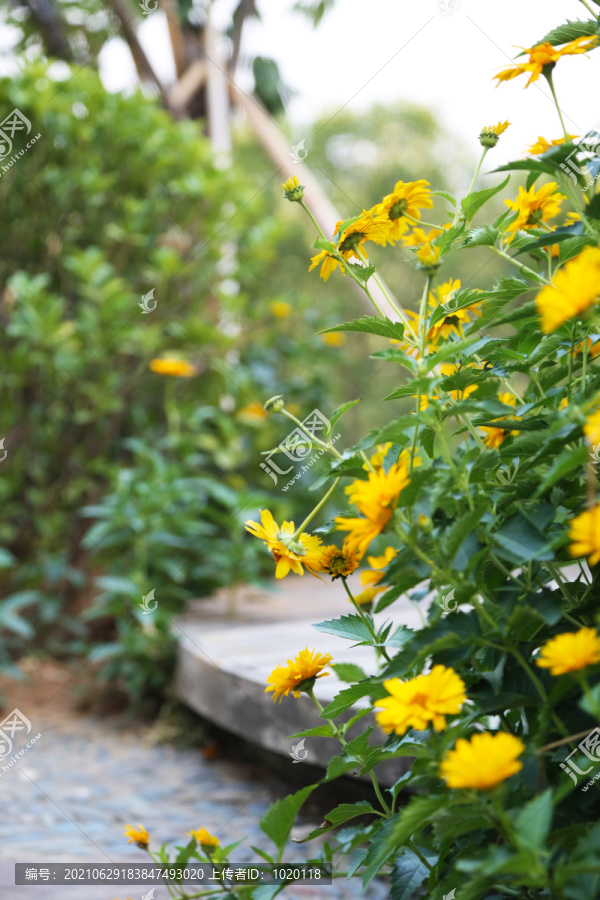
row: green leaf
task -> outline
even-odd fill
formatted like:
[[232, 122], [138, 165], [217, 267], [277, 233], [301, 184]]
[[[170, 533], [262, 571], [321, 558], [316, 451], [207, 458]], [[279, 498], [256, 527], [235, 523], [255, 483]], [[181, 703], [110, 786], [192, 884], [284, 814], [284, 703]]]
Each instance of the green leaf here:
[[377, 335], [392, 339], [400, 340], [403, 338], [404, 330], [403, 324], [398, 322], [393, 322], [387, 318], [378, 318], [369, 316], [365, 316], [351, 322], [345, 323], [327, 329], [318, 333], [341, 332], [359, 332], [368, 334]]
[[448, 251], [454, 242], [456, 240], [462, 235], [465, 229], [465, 223], [463, 222], [444, 230], [441, 234], [436, 237], [431, 245], [440, 248], [440, 252], [443, 256]]
[[313, 242], [313, 248], [318, 249], [325, 250], [329, 252], [333, 252], [336, 248], [334, 243], [323, 238], [319, 237]]
[[[543, 236], [530, 241], [519, 247], [515, 254], [515, 257], [523, 253], [530, 252], [541, 249], [544, 247], [570, 240], [575, 236], [571, 229], [558, 229], [554, 232]], [[594, 244], [598, 242], [591, 236], [586, 236], [586, 242]]]
[[367, 676], [360, 666], [352, 663], [338, 663], [330, 666], [333, 669], [340, 680], [349, 683], [359, 682], [367, 678]]
[[361, 402], [359, 399], [347, 402], [343, 404], [334, 411], [332, 415], [330, 420], [331, 424], [331, 428], [333, 428], [337, 422], [344, 414], [346, 412]]
[[489, 246], [493, 246], [498, 238], [498, 230], [488, 225], [483, 226], [469, 231], [464, 237], [462, 247]]
[[377, 812], [368, 801], [362, 800], [355, 803], [342, 803], [324, 817], [335, 826], [339, 825], [351, 819], [365, 814]]
[[549, 548], [549, 543], [545, 536], [526, 518], [521, 513], [517, 513], [505, 522], [496, 532], [492, 534], [492, 538], [498, 547], [498, 555], [512, 562], [527, 562], [534, 559], [543, 560], [550, 560], [554, 558], [553, 554]]
[[356, 215], [343, 220], [340, 224], [336, 234], [341, 237], [347, 228], [359, 219], [361, 215]]
[[417, 890], [429, 875], [429, 871], [412, 850], [405, 849], [401, 856], [395, 861], [390, 880], [390, 900], [411, 900]]
[[441, 540], [441, 550], [447, 564], [451, 568], [459, 549], [475, 527], [479, 523], [487, 508], [488, 504], [487, 498], [478, 498], [474, 505], [474, 509], [470, 510], [456, 520], [451, 527], [446, 530]]
[[591, 36], [598, 33], [598, 23], [593, 20], [582, 21], [580, 20], [572, 21], [567, 19], [567, 22], [553, 29], [542, 38], [535, 45], [546, 42], [548, 42], [554, 46], [560, 45], [571, 41], [582, 36]]
[[434, 196], [439, 196], [451, 203], [455, 208], [457, 204], [456, 199], [448, 192], [443, 190], [436, 190], [431, 192]]
[[372, 637], [365, 623], [359, 615], [346, 615], [337, 619], [325, 621], [312, 626], [318, 631], [351, 640], [356, 640], [361, 641], [366, 640], [371, 641]]
[[586, 446], [582, 445], [574, 448], [566, 448], [555, 460], [541, 482], [535, 496], [539, 497], [547, 490], [568, 473], [576, 469], [581, 469], [586, 465], [588, 458], [588, 451]]
[[514, 822], [517, 842], [522, 849], [538, 853], [543, 847], [551, 825], [553, 811], [552, 796], [552, 789], [547, 789], [524, 806], [519, 812]]
[[472, 219], [476, 212], [493, 196], [505, 188], [511, 176], [507, 176], [505, 180], [494, 187], [485, 189], [471, 193], [462, 199], [461, 204], [462, 211], [467, 220]]
[[293, 794], [287, 796], [271, 805], [259, 823], [261, 829], [273, 842], [280, 851], [288, 842], [293, 824], [300, 809], [307, 798], [318, 785], [313, 784], [305, 787]]
[[290, 739], [313, 736], [331, 737], [333, 733], [330, 725], [320, 725], [289, 736]]
[[334, 719], [354, 705], [356, 701], [370, 695], [375, 695], [379, 699], [385, 696], [385, 691], [381, 686], [368, 683], [360, 683], [344, 689], [338, 693], [334, 699], [324, 710], [320, 716], [327, 719]]

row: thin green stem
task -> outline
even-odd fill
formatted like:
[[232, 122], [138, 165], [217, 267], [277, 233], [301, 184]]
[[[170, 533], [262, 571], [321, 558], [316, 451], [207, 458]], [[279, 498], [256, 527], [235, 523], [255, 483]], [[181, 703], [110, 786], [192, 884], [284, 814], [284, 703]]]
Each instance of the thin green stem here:
[[300, 199], [299, 204], [308, 215], [313, 223], [319, 234], [323, 239], [328, 240], [326, 236], [322, 230], [311, 212], [302, 199], [301, 201]]
[[565, 140], [568, 142], [570, 139], [566, 126], [564, 122], [561, 110], [558, 101], [553, 82], [552, 71], [544, 74], [549, 85], [557, 110], [562, 128], [565, 136]]
[[477, 166], [470, 185], [467, 192], [466, 196], [470, 195], [476, 182], [477, 178], [479, 174], [484, 160], [490, 148], [484, 146], [483, 151]]
[[540, 275], [528, 267], [508, 255], [508, 254], [494, 246], [490, 246], [490, 250], [513, 265], [517, 266], [521, 272], [525, 273], [529, 277], [540, 283], [549, 283], [546, 278]]
[[331, 486], [318, 503], [298, 528], [290, 540], [297, 540], [306, 527], [327, 501], [341, 480], [341, 475], [333, 482]]
[[[375, 271], [372, 276], [388, 302], [399, 317], [403, 324], [414, 332], [404, 313], [397, 305], [387, 290], [387, 289]], [[358, 246], [355, 251], [358, 256], [365, 265], [369, 265], [370, 263], [368, 258]]]
[[407, 843], [407, 845], [414, 853], [418, 858], [423, 865], [431, 872], [433, 868], [431, 865], [423, 856], [420, 852], [413, 839], [410, 839]]
[[587, 1], [588, 0], [580, 0], [580, 1], [592, 15], [597, 21], [598, 16], [598, 12], [592, 9], [589, 5]]
[[386, 815], [387, 816], [391, 816], [392, 812], [385, 800], [381, 792], [375, 773], [371, 770], [369, 773], [372, 781], [374, 790], [379, 801]]
[[334, 447], [327, 443], [322, 441], [309, 431], [306, 428], [302, 422], [286, 409], [283, 407], [279, 412], [295, 423], [303, 432], [303, 433], [309, 437], [311, 442], [325, 450], [332, 453], [340, 461], [344, 460], [342, 456]]
[[420, 226], [424, 225], [430, 228], [443, 232], [443, 227], [438, 224], [428, 222], [422, 219], [418, 219], [405, 212], [402, 217], [405, 218], [415, 225]]

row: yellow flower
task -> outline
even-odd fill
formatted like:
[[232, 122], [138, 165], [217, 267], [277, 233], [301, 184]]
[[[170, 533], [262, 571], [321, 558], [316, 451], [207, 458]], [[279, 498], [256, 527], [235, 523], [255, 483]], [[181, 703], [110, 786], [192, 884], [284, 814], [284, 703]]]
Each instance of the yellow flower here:
[[456, 743], [455, 748], [449, 751], [441, 764], [440, 774], [450, 788], [463, 788], [481, 790], [488, 790], [498, 785], [522, 769], [522, 763], [518, 758], [525, 749], [523, 741], [511, 734], [502, 731], [495, 734], [485, 733], [474, 734], [470, 741], [460, 738]]
[[302, 200], [304, 193], [304, 186], [300, 184], [298, 177], [294, 174], [282, 185], [284, 192], [284, 197], [293, 202], [298, 202]]
[[401, 236], [402, 244], [407, 247], [417, 247], [421, 244], [426, 243], [430, 243], [438, 236], [443, 233], [444, 229], [440, 228], [431, 229], [428, 233], [422, 228], [415, 226], [411, 232]]
[[339, 577], [345, 577], [353, 572], [359, 566], [359, 560], [356, 551], [349, 549], [346, 542], [344, 542], [344, 547], [340, 550], [337, 546], [333, 545], [323, 548], [320, 559], [321, 568], [330, 574], [333, 580]]
[[358, 552], [361, 559], [374, 538], [384, 530], [396, 506], [400, 493], [410, 482], [406, 458], [401, 458], [398, 462], [392, 465], [386, 474], [381, 468], [368, 474], [368, 481], [356, 480], [345, 489], [351, 503], [356, 505], [364, 518], [354, 518], [338, 517], [334, 520], [339, 531], [348, 531], [347, 548]]
[[158, 374], [177, 377], [193, 377], [198, 371], [197, 367], [184, 361], [172, 358], [155, 358], [150, 363], [151, 370]]
[[337, 332], [328, 332], [320, 335], [322, 340], [327, 346], [332, 347], [337, 347], [345, 345], [345, 337], [343, 333]]
[[[518, 431], [512, 430], [498, 426], [480, 426], [485, 435], [483, 439], [484, 444], [490, 449], [498, 448], [509, 434], [513, 436], [518, 435]], [[499, 401], [514, 408], [516, 405], [516, 397], [511, 393], [505, 392], [499, 394]], [[506, 417], [501, 417], [496, 421], [507, 421]], [[509, 419], [516, 417], [508, 417]]]
[[278, 318], [288, 318], [292, 312], [293, 308], [291, 304], [284, 301], [274, 301], [270, 303], [269, 308], [271, 314]]
[[128, 843], [136, 843], [139, 848], [144, 850], [148, 848], [150, 840], [148, 832], [142, 825], [138, 823], [138, 827], [131, 825], [127, 825], [124, 831], [124, 835], [129, 838]]
[[[392, 241], [399, 240], [409, 229], [412, 223], [405, 216], [409, 216], [414, 219], [421, 219], [420, 209], [433, 207], [433, 201], [429, 187], [429, 182], [422, 180], [414, 182], [397, 181], [392, 193], [384, 196], [381, 203], [375, 205], [370, 212], [377, 218], [382, 218], [387, 238]], [[373, 240], [379, 243], [378, 239], [374, 236]]]
[[239, 421], [252, 424], [269, 418], [268, 413], [258, 403], [250, 403], [236, 411], [235, 416]]
[[360, 593], [354, 596], [355, 602], [360, 606], [370, 606], [379, 593], [380, 593], [388, 588], [383, 587], [370, 587], [372, 588], [367, 588]]
[[[385, 550], [384, 554], [378, 557], [368, 555], [367, 560], [372, 569], [361, 572], [361, 583], [366, 586], [370, 586], [374, 588], [384, 577], [384, 570], [389, 564], [393, 558], [397, 555], [397, 551], [393, 547], [389, 546]], [[378, 592], [386, 588], [376, 588]]]
[[302, 532], [296, 540], [292, 540], [295, 530], [294, 523], [285, 521], [280, 528], [274, 520], [270, 510], [261, 510], [261, 524], [251, 520], [245, 523], [246, 530], [263, 541], [272, 554], [276, 562], [276, 579], [282, 579], [291, 571], [300, 575], [304, 575], [303, 566], [312, 574], [321, 570], [320, 559], [322, 550], [320, 538]]
[[508, 225], [505, 232], [510, 243], [519, 229], [527, 230], [536, 227], [554, 217], [559, 213], [562, 200], [566, 199], [564, 195], [557, 191], [558, 185], [554, 182], [549, 182], [536, 191], [534, 184], [526, 192], [521, 185], [516, 201], [506, 199], [505, 204], [518, 214], [515, 220]]
[[219, 838], [213, 835], [203, 827], [198, 830], [191, 830], [188, 834], [196, 839], [199, 844], [204, 848], [217, 848], [220, 844]]
[[311, 259], [311, 264], [308, 271], [312, 271], [317, 266], [321, 263], [320, 273], [320, 277], [326, 282], [335, 269], [339, 267], [344, 277], [346, 274], [343, 264], [334, 256], [326, 250], [322, 250]]
[[483, 147], [492, 148], [497, 145], [500, 135], [504, 133], [510, 124], [507, 120], [503, 122], [499, 122], [494, 126], [485, 126], [482, 130], [479, 137], [480, 142]]
[[542, 318], [541, 325], [542, 331], [546, 333], [552, 332], [569, 319], [580, 314], [595, 303], [600, 293], [600, 248], [588, 246], [576, 257], [568, 261], [565, 266], [556, 273], [551, 284], [543, 287], [536, 299], [537, 308]]
[[[564, 136], [549, 142], [542, 136], [538, 136], [537, 141], [529, 148], [527, 152], [532, 155], [539, 155], [545, 153], [552, 147], [565, 143], [566, 139]], [[567, 135], [570, 141], [575, 139], [578, 135]]]
[[371, 471], [370, 467], [375, 468], [381, 467], [384, 459], [392, 445], [392, 442], [387, 442], [384, 444], [379, 444], [375, 453], [370, 456], [369, 463], [370, 464], [364, 463], [362, 467], [367, 472]]
[[540, 668], [549, 668], [552, 675], [555, 676], [583, 669], [590, 665], [600, 662], [600, 637], [596, 629], [591, 627], [584, 627], [576, 632], [562, 633], [549, 640], [542, 646], [539, 656], [535, 661]]
[[456, 279], [444, 283], [437, 288], [437, 298], [433, 292], [429, 292], [428, 304], [431, 314], [440, 306], [446, 306], [448, 313], [429, 329], [426, 337], [427, 341], [433, 344], [437, 344], [440, 338], [446, 339], [453, 334], [460, 338], [464, 338], [463, 325], [471, 322], [471, 314], [480, 315], [480, 311], [475, 303], [457, 310], [452, 309], [455, 292], [462, 286], [460, 280]]
[[389, 222], [384, 216], [376, 215], [371, 212], [363, 211], [362, 215], [339, 235], [339, 228], [342, 222], [337, 223], [335, 234], [339, 236], [338, 249], [345, 259], [360, 258], [358, 252], [366, 241], [371, 241], [384, 246], [391, 240], [389, 233]]
[[572, 542], [570, 552], [573, 557], [587, 556], [590, 565], [595, 566], [600, 560], [600, 504], [597, 504], [593, 509], [585, 511], [571, 521], [570, 525], [569, 536]]
[[420, 268], [427, 272], [435, 270], [439, 267], [441, 254], [440, 249], [438, 246], [433, 247], [429, 241], [420, 245], [415, 254]]
[[569, 404], [569, 400], [568, 397], [564, 397], [561, 401], [558, 407], [559, 411], [567, 408]]
[[446, 715], [459, 713], [466, 699], [465, 686], [463, 681], [453, 669], [438, 665], [429, 673], [404, 682], [397, 678], [382, 682], [383, 686], [390, 696], [376, 702], [375, 706], [384, 710], [376, 714], [377, 722], [385, 733], [395, 733], [401, 736], [411, 727], [417, 730], [424, 730], [431, 721], [436, 731], [443, 731], [446, 726]]
[[544, 42], [531, 48], [520, 48], [529, 54], [529, 60], [500, 72], [494, 77], [498, 80], [498, 84], [512, 79], [522, 74], [529, 74], [529, 80], [526, 87], [537, 80], [547, 66], [553, 67], [557, 60], [564, 56], [584, 53], [596, 46], [598, 41], [596, 37], [581, 36], [569, 42], [559, 49], [548, 42]]
[[588, 417], [584, 426], [583, 430], [587, 443], [593, 447], [600, 444], [600, 408]]
[[321, 671], [332, 662], [332, 656], [328, 654], [320, 654], [315, 650], [309, 651], [307, 647], [298, 653], [294, 660], [288, 660], [286, 666], [282, 665], [273, 670], [267, 681], [268, 685], [264, 692], [274, 692], [273, 697], [274, 702], [279, 698], [279, 702], [292, 691], [295, 698], [299, 697], [302, 690], [312, 689], [315, 679], [329, 674]]

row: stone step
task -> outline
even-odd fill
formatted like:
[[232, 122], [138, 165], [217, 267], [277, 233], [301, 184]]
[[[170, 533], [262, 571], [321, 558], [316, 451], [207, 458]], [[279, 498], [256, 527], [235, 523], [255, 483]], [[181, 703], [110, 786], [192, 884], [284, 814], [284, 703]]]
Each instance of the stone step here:
[[[360, 665], [368, 675], [377, 671], [375, 651], [369, 647], [353, 647], [351, 642], [316, 630], [312, 624], [354, 612], [341, 583], [324, 583], [306, 575], [287, 579], [263, 590], [247, 589], [234, 596], [225, 592], [212, 598], [196, 602], [187, 614], [175, 622], [179, 644], [175, 690], [178, 697], [207, 720], [268, 750], [292, 758], [293, 748], [299, 741], [291, 735], [324, 723], [316, 708], [305, 694], [298, 699], [289, 696], [276, 704], [265, 690], [267, 678], [276, 665], [284, 664], [304, 648], [331, 653], [335, 662], [350, 662]], [[339, 743], [332, 739], [309, 737], [296, 753], [312, 764], [325, 767], [331, 757], [339, 752]], [[394, 625], [404, 624], [418, 628], [422, 623], [416, 605], [406, 600], [395, 602], [393, 609]], [[343, 685], [332, 671], [316, 681], [315, 695], [323, 705], [330, 702]], [[383, 784], [392, 785], [408, 767], [406, 759], [395, 759], [378, 767], [378, 775]], [[349, 733], [351, 737], [376, 722], [368, 715]], [[377, 727], [370, 742], [383, 742], [385, 737]], [[392, 617], [387, 611], [375, 617], [377, 624]], [[360, 584], [357, 579], [351, 588], [359, 592]], [[353, 711], [369, 702], [365, 700], [356, 704]]]

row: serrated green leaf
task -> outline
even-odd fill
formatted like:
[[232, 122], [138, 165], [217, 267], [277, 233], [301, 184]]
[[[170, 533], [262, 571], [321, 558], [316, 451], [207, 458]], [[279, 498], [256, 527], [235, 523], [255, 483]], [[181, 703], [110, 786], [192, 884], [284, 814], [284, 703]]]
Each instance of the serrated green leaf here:
[[334, 411], [330, 419], [331, 424], [331, 428], [333, 428], [339, 419], [350, 409], [357, 405], [362, 400], [358, 399], [347, 402], [343, 404]]
[[517, 842], [522, 849], [531, 850], [538, 853], [543, 847], [551, 825], [553, 812], [552, 795], [552, 789], [547, 789], [524, 806], [518, 813], [514, 821]]
[[572, 21], [567, 19], [567, 22], [553, 29], [542, 38], [535, 45], [546, 42], [556, 46], [575, 40], [578, 37], [594, 35], [598, 33], [598, 23], [593, 20], [582, 21], [580, 20]]
[[393, 322], [386, 318], [378, 318], [369, 316], [365, 316], [356, 320], [331, 327], [319, 333], [340, 332], [359, 332], [369, 334], [382, 336], [391, 339], [401, 340], [403, 338], [404, 330], [403, 324], [399, 322]]
[[505, 188], [511, 176], [507, 176], [505, 180], [496, 186], [471, 193], [462, 199], [461, 204], [462, 211], [467, 220], [472, 219], [476, 212], [492, 197]]
[[489, 246], [493, 246], [498, 238], [498, 230], [488, 225], [483, 226], [469, 231], [464, 237], [461, 247]]
[[405, 849], [401, 856], [395, 861], [390, 880], [390, 900], [410, 900], [429, 875], [429, 870], [421, 861], [411, 849]]
[[288, 842], [292, 827], [299, 811], [305, 801], [318, 785], [313, 784], [305, 787], [293, 794], [287, 796], [271, 805], [259, 823], [261, 829], [273, 842], [280, 851]]
[[318, 631], [351, 640], [362, 641], [371, 639], [371, 635], [365, 623], [359, 615], [345, 615], [337, 619], [325, 621], [312, 626]]
[[378, 698], [385, 696], [385, 692], [380, 685], [366, 683], [360, 683], [344, 689], [338, 693], [334, 699], [324, 710], [321, 714], [322, 718], [333, 719], [350, 708], [359, 700], [365, 697], [372, 695]]

